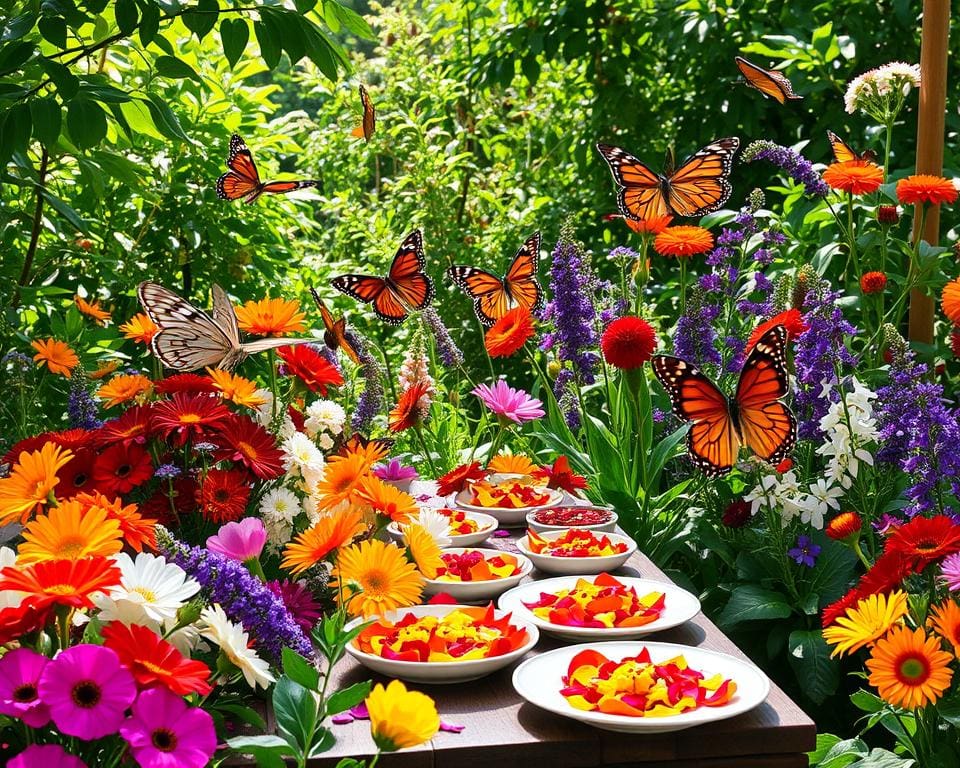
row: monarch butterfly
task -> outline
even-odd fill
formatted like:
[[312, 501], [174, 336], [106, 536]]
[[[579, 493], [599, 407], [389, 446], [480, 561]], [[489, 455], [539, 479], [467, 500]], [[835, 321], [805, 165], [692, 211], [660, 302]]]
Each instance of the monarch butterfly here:
[[699, 150], [684, 161], [678, 169], [666, 168], [663, 176], [658, 174], [621, 148], [599, 143], [595, 146], [608, 164], [616, 184], [618, 208], [625, 217], [641, 221], [667, 215], [695, 217], [717, 210], [726, 202], [733, 191], [728, 179], [739, 144], [737, 136], [717, 140]]
[[766, 96], [774, 99], [782, 105], [787, 100], [801, 100], [803, 97], [795, 93], [791, 83], [782, 72], [767, 70], [756, 65], [741, 57], [737, 56], [735, 61], [744, 78], [747, 85], [759, 91]]
[[217, 194], [219, 198], [232, 201], [241, 198], [248, 204], [254, 203], [263, 193], [284, 194], [303, 188], [320, 186], [320, 181], [314, 180], [279, 181], [262, 182], [251, 152], [241, 137], [234, 133], [231, 137], [227, 165], [229, 170], [218, 178], [216, 185]]
[[734, 398], [729, 399], [702, 373], [689, 363], [677, 357], [662, 355], [655, 356], [652, 361], [653, 371], [671, 398], [674, 414], [692, 424], [687, 437], [688, 450], [696, 466], [709, 476], [719, 476], [729, 471], [735, 463], [741, 445], [745, 445], [760, 458], [778, 464], [795, 445], [797, 424], [793, 414], [780, 400], [787, 394], [788, 383], [785, 355], [785, 346], [788, 334], [785, 326], [775, 326], [763, 335], [750, 352], [742, 369]]
[[391, 438], [368, 438], [355, 431], [351, 437], [344, 439], [344, 434], [339, 437], [340, 444], [338, 446], [336, 451], [337, 455], [344, 456], [351, 452], [355, 451], [359, 448], [365, 448], [371, 445], [383, 451], [389, 451], [395, 443], [395, 440]]
[[502, 279], [484, 270], [470, 266], [452, 266], [447, 271], [448, 276], [473, 299], [475, 313], [483, 325], [489, 327], [514, 307], [519, 306], [535, 311], [543, 306], [543, 292], [536, 278], [541, 244], [541, 235], [538, 231], [526, 240], [517, 252], [511, 265]]
[[142, 282], [138, 288], [138, 297], [145, 312], [160, 329], [150, 343], [154, 354], [166, 367], [177, 370], [193, 370], [206, 367], [231, 369], [249, 355], [274, 348], [317, 341], [311, 338], [268, 338], [242, 343], [233, 305], [222, 288], [217, 284], [212, 285], [213, 303], [212, 316], [196, 307], [185, 299], [162, 286], [151, 282]]
[[434, 294], [432, 280], [424, 273], [425, 261], [420, 230], [416, 230], [405, 238], [396, 254], [386, 277], [378, 277], [355, 274], [348, 274], [334, 278], [332, 284], [336, 289], [359, 300], [372, 305], [375, 313], [383, 321], [396, 326], [404, 321], [410, 311], [423, 309], [430, 303]]
[[361, 365], [359, 354], [346, 335], [346, 321], [345, 316], [336, 321], [314, 288], [309, 289], [320, 311], [325, 330], [324, 335], [324, 341], [328, 348], [332, 350], [342, 349], [347, 356], [357, 365]]
[[877, 155], [871, 150], [867, 150], [859, 154], [837, 135], [831, 131], [827, 129], [827, 136], [833, 152], [836, 162], [863, 161], [873, 162]]
[[359, 91], [362, 108], [362, 112], [361, 123], [352, 130], [352, 136], [359, 138], [363, 138], [368, 142], [375, 131], [376, 123], [376, 111], [374, 106], [365, 87], [361, 84], [359, 87]]

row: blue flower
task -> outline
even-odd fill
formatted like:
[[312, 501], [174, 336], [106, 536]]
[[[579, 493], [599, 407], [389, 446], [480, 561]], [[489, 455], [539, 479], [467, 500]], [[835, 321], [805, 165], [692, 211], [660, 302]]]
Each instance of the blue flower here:
[[800, 535], [797, 540], [795, 547], [789, 549], [787, 553], [797, 564], [810, 568], [814, 567], [816, 563], [816, 559], [821, 551], [821, 546], [815, 544], [807, 535]]

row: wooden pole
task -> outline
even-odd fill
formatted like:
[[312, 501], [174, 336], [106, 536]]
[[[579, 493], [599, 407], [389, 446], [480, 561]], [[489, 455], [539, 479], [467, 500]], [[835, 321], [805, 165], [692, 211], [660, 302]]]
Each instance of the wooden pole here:
[[[916, 174], [942, 175], [944, 142], [950, 5], [950, 0], [924, 0], [920, 59], [921, 79], [919, 98], [916, 163]], [[908, 336], [911, 341], [929, 344], [933, 342], [934, 299], [915, 288], [911, 293], [910, 302]], [[923, 231], [919, 232], [920, 222], [919, 207], [915, 208], [913, 237], [914, 242], [921, 238], [933, 246], [939, 243], [939, 206], [932, 206], [927, 214]]]

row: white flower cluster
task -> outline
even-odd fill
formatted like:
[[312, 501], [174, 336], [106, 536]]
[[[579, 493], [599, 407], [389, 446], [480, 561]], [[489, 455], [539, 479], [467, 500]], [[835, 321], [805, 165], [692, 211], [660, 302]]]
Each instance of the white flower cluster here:
[[888, 115], [895, 116], [912, 88], [920, 87], [921, 73], [919, 65], [895, 61], [857, 76], [849, 83], [844, 97], [845, 109], [851, 114], [858, 110], [863, 111], [881, 122], [885, 122]]
[[332, 401], [321, 399], [308, 406], [305, 412], [306, 417], [304, 427], [306, 434], [317, 442], [322, 450], [330, 450], [334, 444], [334, 438], [341, 434], [346, 420], [346, 413], [340, 405]]
[[259, 513], [267, 533], [269, 547], [276, 551], [289, 541], [293, 533], [294, 521], [303, 510], [300, 499], [294, 492], [284, 487], [278, 487], [267, 491], [261, 500], [259, 508]]
[[[264, 401], [255, 410], [254, 417], [259, 424], [269, 431], [274, 427], [273, 404], [273, 395], [269, 389], [263, 388], [256, 390], [256, 395]], [[276, 432], [278, 439], [284, 439], [289, 437], [297, 431], [289, 414], [285, 412], [278, 414], [279, 426]]]

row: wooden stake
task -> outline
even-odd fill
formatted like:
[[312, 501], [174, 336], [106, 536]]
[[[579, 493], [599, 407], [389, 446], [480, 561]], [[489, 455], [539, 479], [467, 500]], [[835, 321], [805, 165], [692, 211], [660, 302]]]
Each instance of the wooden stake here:
[[[919, 94], [916, 165], [916, 174], [942, 175], [943, 160], [950, 6], [950, 0], [924, 0], [920, 62], [921, 72], [921, 84]], [[933, 340], [934, 299], [915, 288], [911, 293], [908, 336], [911, 341], [930, 344]], [[915, 209], [913, 236], [914, 243], [920, 238], [935, 246], [939, 241], [939, 206], [932, 206], [927, 214], [923, 231], [919, 231], [920, 220], [919, 208]]]

